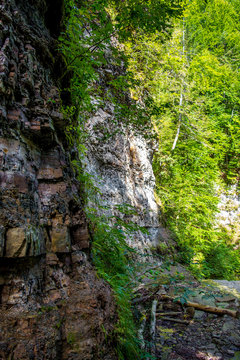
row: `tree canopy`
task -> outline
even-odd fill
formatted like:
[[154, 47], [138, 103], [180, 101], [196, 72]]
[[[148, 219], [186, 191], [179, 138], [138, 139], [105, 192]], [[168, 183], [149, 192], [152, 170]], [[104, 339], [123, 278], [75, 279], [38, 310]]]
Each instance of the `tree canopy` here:
[[217, 189], [239, 182], [240, 159], [239, 154], [240, 130], [239, 126], [240, 104], [239, 50], [240, 42], [239, 19], [239, 5], [237, 1], [224, 0], [196, 1], [192, 0], [185, 8], [182, 18], [174, 21], [173, 32], [169, 39], [161, 33], [156, 32], [153, 38], [144, 33], [140, 34], [133, 43], [129, 42], [126, 47], [130, 57], [129, 67], [141, 84], [137, 89], [132, 89], [133, 98], [143, 101], [146, 94], [152, 98], [157, 114], [152, 116], [152, 123], [157, 135], [159, 147], [155, 155], [154, 166], [157, 183], [157, 194], [160, 199], [164, 218], [175, 234], [180, 245], [183, 260], [187, 262], [198, 275], [218, 277], [234, 277], [239, 271], [239, 255], [238, 244], [233, 244], [225, 230], [220, 228], [216, 221], [217, 207], [219, 200]]

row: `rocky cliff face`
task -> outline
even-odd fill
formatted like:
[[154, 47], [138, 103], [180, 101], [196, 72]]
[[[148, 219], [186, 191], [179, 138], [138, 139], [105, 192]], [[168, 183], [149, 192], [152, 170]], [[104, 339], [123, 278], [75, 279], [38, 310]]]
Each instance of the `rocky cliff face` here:
[[161, 236], [161, 231], [159, 221], [159, 210], [154, 197], [155, 178], [153, 173], [151, 161], [152, 153], [151, 146], [149, 146], [143, 136], [136, 134], [114, 120], [114, 106], [110, 104], [103, 109], [99, 109], [97, 113], [87, 122], [87, 128], [90, 135], [90, 140], [87, 147], [86, 171], [92, 175], [101, 192], [100, 203], [108, 208], [106, 213], [119, 215], [127, 221], [129, 220], [129, 216], [119, 213], [115, 206], [124, 204], [132, 206], [136, 211], [136, 216], [131, 215], [130, 220], [134, 222], [138, 225], [144, 227], [148, 230], [148, 234], [144, 234], [140, 231], [136, 231], [132, 238], [128, 240], [130, 245], [141, 252], [150, 253], [150, 248], [157, 245]]
[[225, 230], [227, 234], [231, 237], [232, 244], [237, 248], [239, 248], [240, 236], [240, 221], [239, 223], [240, 215], [240, 199], [239, 192], [236, 185], [231, 185], [224, 191], [219, 188], [218, 191], [218, 195], [220, 199], [218, 206], [219, 212], [216, 219], [217, 226]]
[[[110, 340], [116, 320], [116, 311], [112, 294], [108, 285], [98, 278], [89, 260], [90, 238], [82, 204], [80, 186], [71, 167], [71, 151], [65, 137], [67, 121], [61, 112], [60, 87], [59, 82], [61, 62], [55, 50], [57, 38], [60, 32], [63, 6], [62, 0], [50, 1], [41, 0], [25, 2], [21, 0], [2, 0], [0, 7], [1, 20], [0, 25], [0, 125], [0, 200], [1, 204], [0, 221], [0, 359], [115, 359]], [[151, 165], [151, 150], [142, 136], [136, 135], [116, 122], [113, 104], [106, 104], [87, 122], [89, 137], [85, 171], [92, 174], [101, 191], [101, 204], [107, 206], [110, 214], [120, 215], [115, 205], [129, 204], [136, 209], [138, 215], [128, 219], [128, 215], [120, 214], [126, 221], [130, 220], [148, 229], [149, 235], [136, 232], [129, 241], [130, 245], [143, 252], [158, 243], [159, 239], [164, 238], [164, 230], [159, 226], [158, 209], [153, 192], [155, 181]]]
[[3, 0], [0, 6], [1, 19], [0, 26], [0, 93], [1, 97], [0, 112], [0, 183], [1, 187], [0, 198], [1, 205], [0, 226], [0, 359], [115, 359], [105, 342], [105, 332], [111, 334], [115, 320], [115, 310], [111, 291], [103, 281], [98, 279], [88, 259], [89, 241], [88, 231], [81, 203], [81, 194], [70, 165], [70, 153], [64, 137], [65, 121], [60, 110], [60, 100], [57, 85], [58, 63], [54, 49], [60, 26], [62, 1], [25, 1]]
[[158, 207], [155, 200], [154, 195], [155, 180], [151, 163], [151, 158], [152, 152], [145, 139], [140, 135], [135, 134], [121, 125], [112, 121], [114, 114], [114, 107], [110, 105], [104, 109], [99, 109], [95, 116], [89, 119], [87, 126], [90, 136], [88, 147], [86, 163], [86, 171], [92, 175], [101, 192], [101, 204], [108, 207], [106, 213], [119, 215], [128, 221], [129, 217], [119, 213], [115, 206], [124, 204], [132, 206], [136, 211], [136, 216], [131, 216], [130, 220], [135, 222], [137, 225], [145, 227], [148, 231], [148, 234], [144, 234], [137, 230], [132, 239], [128, 239], [130, 245], [143, 252], [149, 252], [149, 248], [157, 245], [159, 241], [159, 220]]

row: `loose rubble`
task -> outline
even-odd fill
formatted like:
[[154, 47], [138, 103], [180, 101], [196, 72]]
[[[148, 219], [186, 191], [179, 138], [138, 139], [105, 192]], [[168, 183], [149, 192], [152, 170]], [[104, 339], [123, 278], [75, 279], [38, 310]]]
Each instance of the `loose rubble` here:
[[[142, 337], [141, 342], [144, 346], [146, 351], [158, 360], [216, 360], [239, 359], [240, 353], [240, 329], [239, 306], [240, 293], [236, 292], [236, 288], [239, 289], [240, 282], [235, 282], [221, 281], [217, 282], [211, 281], [199, 283], [198, 281], [189, 275], [190, 280], [179, 280], [181, 272], [176, 271], [176, 267], [172, 267], [168, 283], [162, 286], [160, 278], [158, 284], [145, 282], [139, 288], [133, 301], [139, 312], [139, 318], [143, 319], [143, 313], [146, 319], [144, 326], [144, 332], [141, 328]], [[223, 314], [217, 314], [206, 311], [200, 311], [191, 306], [187, 306], [187, 302], [200, 304], [207, 309], [212, 308], [231, 310], [229, 315]], [[152, 326], [152, 305], [154, 301], [158, 301], [158, 305], [156, 309], [156, 329], [153, 333]], [[236, 317], [232, 317], [231, 313], [236, 314]], [[140, 322], [140, 328], [144, 325]], [[225, 286], [220, 286], [223, 282]]]

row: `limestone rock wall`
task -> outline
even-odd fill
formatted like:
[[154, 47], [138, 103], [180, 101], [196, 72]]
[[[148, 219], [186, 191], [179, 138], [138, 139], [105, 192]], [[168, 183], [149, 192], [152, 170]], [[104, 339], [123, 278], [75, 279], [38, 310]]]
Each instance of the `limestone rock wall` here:
[[232, 243], [234, 244], [236, 248], [239, 248], [240, 238], [240, 198], [239, 191], [236, 185], [232, 185], [223, 191], [221, 188], [216, 189], [220, 200], [218, 206], [219, 213], [217, 215], [216, 219], [216, 223], [220, 228], [224, 229], [231, 238]]
[[110, 208], [105, 213], [118, 215], [128, 221], [129, 217], [119, 213], [116, 209], [116, 205], [127, 204], [133, 206], [136, 210], [137, 216], [130, 216], [130, 220], [134, 222], [138, 225], [144, 227], [148, 230], [148, 234], [144, 234], [138, 230], [132, 237], [128, 239], [130, 245], [138, 250], [142, 253], [151, 253], [150, 248], [155, 247], [162, 239], [162, 229], [159, 222], [159, 210], [154, 195], [155, 179], [152, 167], [152, 144], [148, 144], [145, 138], [139, 134], [136, 134], [122, 125], [114, 119], [114, 109], [113, 105], [109, 104], [103, 109], [99, 109], [93, 117], [89, 119], [87, 126], [90, 136], [89, 141], [87, 146], [86, 171], [92, 175], [101, 192], [100, 203]]
[[0, 176], [0, 359], [115, 359], [106, 343], [105, 336], [106, 332], [111, 334], [116, 317], [114, 303], [110, 289], [103, 281], [98, 279], [87, 257], [90, 245], [87, 225], [81, 203], [81, 194], [70, 165], [70, 151], [66, 143], [64, 132], [66, 121], [60, 111], [60, 100], [57, 83], [58, 71], [58, 60], [55, 50], [55, 40], [59, 32], [62, 13], [62, 1], [44, 1], [1, 0], [0, 7]]

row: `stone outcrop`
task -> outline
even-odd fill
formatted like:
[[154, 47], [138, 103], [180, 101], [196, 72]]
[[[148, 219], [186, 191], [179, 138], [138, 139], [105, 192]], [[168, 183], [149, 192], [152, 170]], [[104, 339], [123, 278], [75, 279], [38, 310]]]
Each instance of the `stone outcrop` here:
[[111, 335], [116, 320], [114, 303], [110, 289], [102, 280], [98, 279], [87, 257], [89, 251], [90, 243], [86, 221], [81, 203], [81, 195], [70, 164], [71, 152], [67, 145], [64, 133], [66, 122], [61, 112], [61, 105], [57, 80], [59, 73], [58, 58], [55, 52], [55, 39], [59, 34], [62, 12], [62, 1], [46, 1], [42, 0], [25, 2], [20, 0], [2, 0], [0, 7], [0, 99], [0, 201], [1, 205], [0, 220], [0, 359], [115, 359], [106, 343], [106, 334]]
[[219, 187], [217, 190], [218, 195], [220, 199], [218, 206], [219, 213], [217, 214], [216, 221], [217, 226], [224, 230], [230, 236], [232, 244], [234, 244], [235, 248], [239, 248], [240, 234], [240, 199], [238, 190], [236, 184], [230, 186], [224, 190]]
[[[152, 167], [152, 144], [148, 144], [146, 140], [143, 136], [128, 129], [118, 122], [114, 113], [114, 106], [110, 104], [103, 109], [99, 109], [94, 117], [90, 118], [87, 124], [87, 128], [90, 135], [90, 140], [87, 146], [86, 171], [91, 174], [101, 193], [100, 199], [100, 203], [108, 208], [105, 214], [121, 216], [125, 221], [131, 220], [137, 225], [146, 228], [149, 234], [145, 234], [140, 231], [136, 231], [132, 238], [128, 238], [129, 244], [141, 252], [150, 253], [150, 248], [156, 247], [162, 239], [162, 229], [159, 222], [159, 210], [154, 195], [155, 179]], [[130, 205], [137, 211], [135, 216], [130, 216], [118, 213], [117, 206], [123, 204]]]

